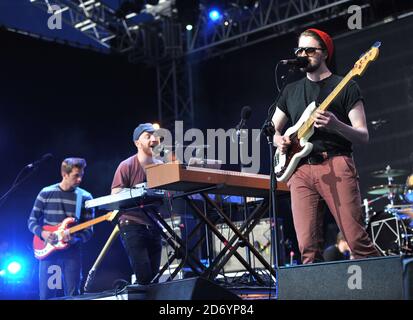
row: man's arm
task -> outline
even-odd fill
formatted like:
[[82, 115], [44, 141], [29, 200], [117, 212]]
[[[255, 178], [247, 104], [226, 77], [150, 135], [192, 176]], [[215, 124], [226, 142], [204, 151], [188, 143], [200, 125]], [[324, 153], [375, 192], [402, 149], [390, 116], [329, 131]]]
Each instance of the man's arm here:
[[274, 142], [277, 148], [280, 148], [281, 153], [286, 153], [287, 149], [291, 142], [290, 141], [288, 137], [282, 136], [282, 134], [281, 133], [284, 127], [288, 120], [288, 118], [286, 114], [281, 110], [277, 107], [273, 117], [272, 120], [275, 129]]
[[47, 242], [54, 244], [57, 240], [57, 236], [53, 233], [48, 231], [43, 231], [41, 224], [40, 226], [40, 221], [44, 214], [44, 208], [46, 199], [44, 198], [45, 194], [41, 191], [38, 195], [36, 199], [30, 215], [28, 221], [28, 229], [35, 235]]
[[28, 220], [28, 228], [33, 234], [38, 236], [38, 237], [42, 238], [42, 227], [39, 222], [43, 214], [44, 203], [45, 199], [43, 197], [41, 192], [40, 192], [37, 197]]
[[318, 111], [315, 113], [314, 120], [315, 121], [314, 126], [318, 128], [324, 127], [335, 131], [351, 142], [355, 144], [364, 144], [368, 143], [369, 139], [369, 135], [365, 115], [363, 102], [359, 100], [350, 111], [348, 115], [351, 123], [351, 126], [344, 123], [338, 120], [334, 114], [328, 111]]
[[130, 180], [128, 168], [125, 162], [121, 162], [115, 172], [111, 187], [111, 194], [115, 194], [120, 192], [121, 190], [130, 185], [129, 178]]

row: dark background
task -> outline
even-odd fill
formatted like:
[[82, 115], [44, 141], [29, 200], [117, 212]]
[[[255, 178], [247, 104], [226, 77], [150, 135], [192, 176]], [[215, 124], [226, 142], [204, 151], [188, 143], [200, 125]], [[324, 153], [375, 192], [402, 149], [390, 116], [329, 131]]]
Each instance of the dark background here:
[[[27, 182], [14, 192], [0, 208], [0, 239], [8, 242], [12, 250], [28, 257], [32, 257], [31, 242], [32, 236], [27, 227], [27, 220], [37, 193], [45, 186], [60, 181], [60, 163], [65, 157], [74, 156], [87, 158], [88, 165], [82, 186], [96, 197], [109, 194], [113, 174], [119, 162], [136, 152], [131, 137], [137, 123], [157, 121], [156, 70], [142, 65], [131, 65], [123, 58], [38, 40], [2, 30], [0, 34], [0, 168], [0, 195], [6, 192], [22, 167], [49, 152], [55, 157], [40, 167]], [[367, 120], [387, 120], [386, 124], [376, 130], [370, 125], [370, 144], [355, 147], [355, 159], [359, 170], [362, 197], [372, 199], [366, 192], [370, 186], [388, 183], [385, 179], [371, 178], [370, 173], [375, 170], [384, 169], [387, 165], [412, 172], [413, 108], [413, 64], [411, 59], [413, 52], [413, 16], [364, 30], [345, 33], [336, 31], [346, 26], [326, 25], [324, 29], [335, 36], [337, 73], [343, 75], [348, 72], [360, 55], [378, 40], [382, 41], [379, 59], [370, 66], [365, 75], [357, 80], [364, 94]], [[195, 127], [230, 129], [238, 123], [242, 106], [249, 105], [254, 110], [248, 124], [248, 128], [260, 128], [266, 116], [268, 107], [275, 99], [274, 67], [279, 59], [289, 57], [300, 30], [294, 33], [200, 63], [194, 67], [195, 113]], [[99, 290], [111, 288], [113, 281], [119, 278], [129, 279], [130, 270], [127, 259], [120, 242], [116, 241], [99, 269], [96, 282]], [[84, 273], [88, 271], [112, 230], [110, 223], [95, 225], [95, 237], [85, 246]], [[279, 214], [285, 219], [286, 237], [295, 241], [288, 203], [283, 202]], [[261, 147], [261, 173], [268, 173], [269, 165], [267, 150], [262, 142]], [[32, 258], [28, 258], [34, 286], [35, 291], [37, 262]], [[375, 203], [374, 211], [382, 210], [387, 201]], [[406, 175], [395, 179], [397, 183], [405, 183]]]

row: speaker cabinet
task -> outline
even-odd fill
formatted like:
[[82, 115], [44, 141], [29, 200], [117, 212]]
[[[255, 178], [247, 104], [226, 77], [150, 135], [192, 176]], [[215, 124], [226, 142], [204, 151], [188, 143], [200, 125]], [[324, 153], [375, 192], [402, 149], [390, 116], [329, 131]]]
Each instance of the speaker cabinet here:
[[398, 256], [393, 256], [389, 257], [385, 257], [314, 264], [280, 268], [278, 280], [279, 282], [279, 292], [278, 296], [280, 300], [355, 300], [389, 300], [412, 299], [413, 273], [413, 258], [405, 258]]
[[230, 291], [210, 281], [200, 277], [190, 278], [181, 280], [177, 280], [156, 284], [146, 286], [146, 300], [241, 300], [238, 296]]

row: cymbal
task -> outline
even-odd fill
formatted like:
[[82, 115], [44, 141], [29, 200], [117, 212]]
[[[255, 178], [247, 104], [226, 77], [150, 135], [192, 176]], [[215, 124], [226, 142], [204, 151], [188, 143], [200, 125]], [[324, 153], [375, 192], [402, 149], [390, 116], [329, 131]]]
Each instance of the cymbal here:
[[409, 172], [407, 170], [397, 169], [391, 169], [387, 170], [383, 170], [375, 171], [371, 173], [372, 176], [378, 178], [384, 178], [401, 176], [405, 175]]
[[371, 187], [369, 189], [367, 193], [369, 194], [376, 195], [382, 195], [392, 193], [399, 193], [399, 194], [404, 192], [404, 185], [398, 184], [393, 184], [389, 185], [379, 185]]

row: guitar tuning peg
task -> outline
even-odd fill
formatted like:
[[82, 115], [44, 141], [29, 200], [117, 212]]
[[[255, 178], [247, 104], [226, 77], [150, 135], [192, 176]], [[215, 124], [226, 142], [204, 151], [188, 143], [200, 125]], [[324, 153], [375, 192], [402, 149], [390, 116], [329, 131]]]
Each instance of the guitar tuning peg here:
[[373, 46], [373, 47], [378, 48], [381, 46], [381, 41], [376, 41]]

